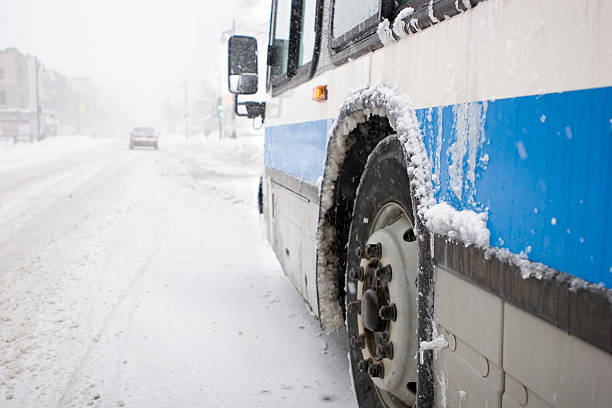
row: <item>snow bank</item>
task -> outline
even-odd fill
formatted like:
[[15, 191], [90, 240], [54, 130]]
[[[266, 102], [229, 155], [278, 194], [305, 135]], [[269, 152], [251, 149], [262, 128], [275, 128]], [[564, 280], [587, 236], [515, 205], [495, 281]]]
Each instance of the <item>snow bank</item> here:
[[212, 138], [194, 137], [186, 140], [181, 136], [169, 137], [162, 139], [161, 149], [172, 153], [167, 155], [161, 155], [156, 164], [162, 174], [178, 179], [190, 188], [207, 194], [211, 193], [217, 199], [235, 205], [243, 205], [255, 210], [257, 201], [258, 179], [262, 173], [264, 137], [261, 133], [255, 136], [236, 138], [226, 138], [219, 140]]
[[34, 164], [56, 160], [66, 155], [84, 151], [92, 148], [92, 145], [108, 142], [108, 139], [96, 139], [89, 137], [75, 135], [70, 136], [60, 136], [47, 138], [37, 143], [20, 143], [16, 144], [8, 143], [0, 143], [0, 171], [6, 171], [29, 166]]

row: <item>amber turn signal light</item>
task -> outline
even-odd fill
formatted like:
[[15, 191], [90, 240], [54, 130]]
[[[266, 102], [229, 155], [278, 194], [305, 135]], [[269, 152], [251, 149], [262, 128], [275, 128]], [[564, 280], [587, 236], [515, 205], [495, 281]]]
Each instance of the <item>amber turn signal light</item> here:
[[314, 101], [318, 101], [318, 102], [327, 100], [327, 85], [323, 85], [321, 86], [317, 86], [313, 88], [312, 99]]

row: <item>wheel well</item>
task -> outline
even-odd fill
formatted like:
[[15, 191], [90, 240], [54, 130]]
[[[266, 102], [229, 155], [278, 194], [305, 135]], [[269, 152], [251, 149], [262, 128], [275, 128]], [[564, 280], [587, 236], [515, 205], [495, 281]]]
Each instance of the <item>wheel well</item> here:
[[353, 208], [359, 183], [369, 156], [379, 142], [387, 136], [394, 132], [387, 118], [380, 116], [370, 116], [366, 122], [359, 123], [353, 131], [349, 134], [347, 142], [351, 147], [347, 151], [344, 159], [338, 171], [338, 177], [335, 183], [333, 205], [325, 215], [329, 224], [335, 229], [334, 238], [330, 246], [330, 250], [336, 256], [333, 265], [337, 288], [336, 300], [340, 305], [344, 318], [345, 310], [345, 279], [347, 256], [347, 246], [350, 226], [353, 214]]
[[[329, 132], [324, 172], [320, 193], [320, 201], [317, 233], [316, 274], [319, 317], [324, 330], [331, 332], [344, 326], [344, 295], [347, 242], [356, 191], [369, 156], [373, 149], [384, 137], [396, 133], [401, 144], [408, 171], [411, 176], [410, 186], [414, 208], [428, 208], [435, 202], [431, 181], [432, 167], [423, 142], [420, 125], [409, 98], [397, 92], [396, 88], [383, 84], [376, 84], [356, 91], [345, 99], [337, 118]], [[423, 227], [419, 211], [415, 211], [417, 232]], [[424, 259], [428, 256], [429, 248], [425, 248]]]
[[[385, 137], [391, 134], [397, 134], [409, 177], [411, 199], [415, 218], [415, 228], [418, 238], [418, 271], [417, 291], [418, 324], [417, 341], [431, 341], [433, 316], [433, 265], [431, 257], [431, 236], [425, 225], [423, 212], [435, 204], [432, 181], [432, 166], [424, 144], [419, 121], [408, 97], [397, 92], [394, 87], [383, 84], [376, 84], [357, 90], [345, 99], [337, 119], [329, 131], [323, 180], [321, 186], [317, 238], [317, 256], [316, 273], [319, 316], [323, 329], [330, 332], [344, 327], [345, 272], [347, 261], [347, 244], [356, 193], [369, 156], [377, 144]], [[417, 405], [430, 404], [433, 399], [433, 353], [427, 349], [419, 363], [417, 385]]]

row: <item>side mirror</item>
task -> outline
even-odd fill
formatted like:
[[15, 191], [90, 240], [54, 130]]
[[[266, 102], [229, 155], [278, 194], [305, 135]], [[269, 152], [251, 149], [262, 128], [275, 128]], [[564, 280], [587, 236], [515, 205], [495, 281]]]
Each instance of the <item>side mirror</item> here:
[[236, 94], [255, 94], [258, 89], [258, 78], [257, 41], [255, 38], [246, 36], [230, 36], [228, 43], [228, 88], [231, 93]]

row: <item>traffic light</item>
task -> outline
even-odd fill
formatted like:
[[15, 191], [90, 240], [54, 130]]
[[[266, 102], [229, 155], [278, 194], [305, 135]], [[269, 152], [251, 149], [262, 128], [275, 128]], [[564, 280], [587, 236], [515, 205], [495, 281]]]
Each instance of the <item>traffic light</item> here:
[[219, 96], [219, 98], [217, 98], [217, 104], [216, 106], [217, 114], [219, 117], [223, 117], [223, 107], [222, 100]]
[[187, 125], [190, 121], [190, 119], [189, 115], [185, 115], [184, 117], [184, 121]]

